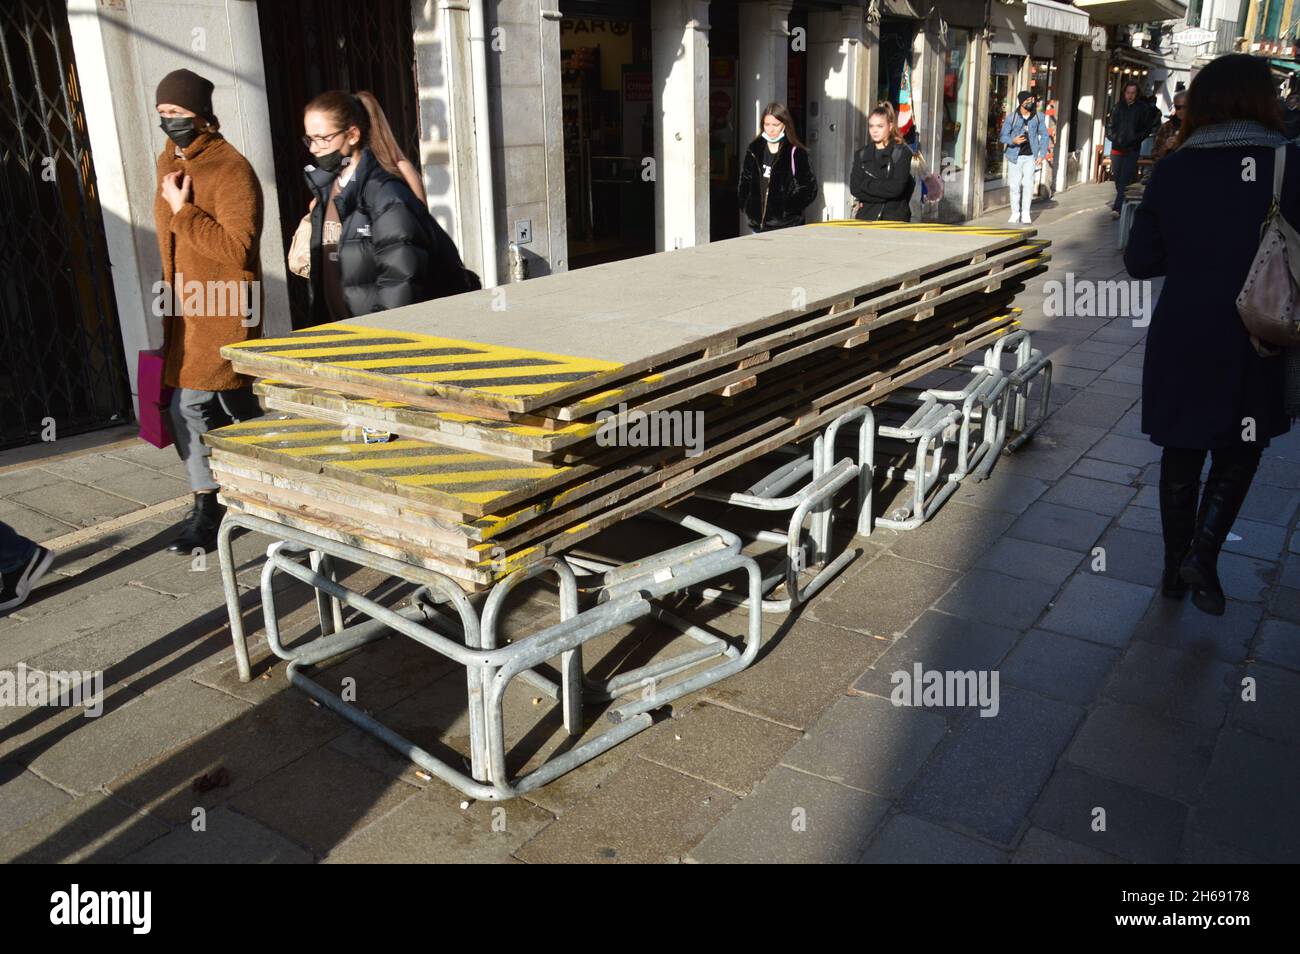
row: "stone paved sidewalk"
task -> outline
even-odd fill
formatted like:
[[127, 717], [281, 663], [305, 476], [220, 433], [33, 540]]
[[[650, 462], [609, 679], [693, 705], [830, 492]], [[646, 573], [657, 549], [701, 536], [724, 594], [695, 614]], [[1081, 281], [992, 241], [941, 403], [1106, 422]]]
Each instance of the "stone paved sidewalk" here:
[[[0, 707], [0, 859], [134, 861], [924, 861], [989, 862], [1295, 861], [1300, 858], [1300, 728], [1300, 539], [1293, 533], [1300, 500], [1300, 433], [1273, 443], [1221, 563], [1230, 609], [1220, 620], [1159, 596], [1158, 452], [1138, 431], [1143, 331], [1125, 319], [1043, 317], [1044, 280], [1125, 278], [1103, 185], [1066, 192], [1036, 223], [1053, 244], [1053, 268], [1019, 299], [1036, 344], [1055, 360], [1053, 415], [1037, 437], [980, 484], [968, 482], [928, 525], [907, 533], [877, 530], [842, 576], [791, 620], [766, 620], [764, 653], [750, 670], [679, 703], [669, 718], [549, 786], [505, 805], [469, 802], [285, 685], [282, 665], [254, 640], [255, 680], [235, 680], [215, 559], [207, 567], [161, 552], [173, 514], [154, 515], [75, 546], [20, 613], [0, 620], [0, 668], [105, 670], [106, 711], [95, 720], [67, 710]], [[172, 452], [133, 447], [0, 471], [0, 516], [37, 538], [51, 538], [185, 492]], [[354, 678], [360, 705], [431, 751], [465, 750], [464, 677], [409, 642], [390, 639], [331, 666], [320, 677], [329, 686]], [[997, 718], [968, 710], [893, 707], [889, 675], [917, 663], [929, 670], [998, 670], [1001, 692]], [[524, 688], [512, 687], [506, 721], [516, 760], [535, 765], [562, 744], [556, 714]], [[601, 672], [672, 651], [653, 627], [631, 628], [591, 645], [586, 662]], [[247, 535], [235, 543], [248, 629], [260, 629], [257, 575], [265, 541]], [[506, 625], [524, 633], [559, 619], [553, 597], [538, 588], [523, 594]], [[315, 607], [295, 583], [279, 591], [291, 635], [310, 636]], [[744, 626], [738, 613], [691, 608], [690, 617], [734, 634]], [[366, 570], [349, 575], [350, 586], [392, 600], [395, 588]], [[229, 783], [196, 793], [194, 781], [221, 768]], [[1242, 701], [1245, 678], [1254, 680], [1256, 701]], [[195, 808], [205, 808], [205, 830], [192, 830]]]

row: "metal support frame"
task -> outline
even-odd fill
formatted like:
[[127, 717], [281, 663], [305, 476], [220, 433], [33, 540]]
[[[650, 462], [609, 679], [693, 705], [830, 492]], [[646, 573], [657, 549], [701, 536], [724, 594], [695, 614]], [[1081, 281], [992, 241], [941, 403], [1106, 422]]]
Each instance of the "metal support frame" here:
[[[597, 606], [577, 612], [578, 578], [564, 558], [552, 557], [505, 577], [486, 597], [482, 618], [460, 586], [448, 577], [232, 509], [223, 520], [218, 543], [235, 653], [241, 681], [249, 681], [251, 674], [229, 535], [239, 526], [273, 537], [261, 575], [261, 596], [269, 649], [287, 662], [287, 680], [324, 706], [380, 739], [435, 776], [477, 799], [508, 799], [546, 784], [652, 724], [651, 713], [688, 694], [745, 669], [757, 655], [761, 640], [761, 574], [756, 561], [741, 554], [739, 537], [691, 518], [669, 517], [706, 535], [702, 540], [605, 572]], [[469, 775], [399, 735], [306, 675], [303, 670], [391, 634], [404, 635], [466, 668], [470, 732]], [[750, 612], [742, 649], [677, 619], [703, 647], [602, 681], [582, 679], [581, 647], [590, 640], [645, 616], [669, 617], [650, 602], [739, 571], [747, 576]], [[566, 731], [576, 737], [582, 730], [582, 702], [636, 695], [606, 713], [612, 727], [522, 776], [512, 777], [507, 770], [503, 705], [506, 689], [516, 677], [550, 690], [561, 703]], [[561, 601], [561, 622], [504, 646], [498, 646], [498, 622], [505, 599], [519, 584], [547, 572], [557, 577]], [[281, 639], [274, 587], [274, 574], [285, 573], [315, 589], [322, 634], [303, 646], [288, 648]], [[408, 608], [389, 609], [337, 582], [334, 559], [372, 568], [419, 585]], [[451, 605], [463, 644], [434, 627], [452, 628], [431, 603]], [[542, 663], [557, 657], [561, 660], [558, 685], [536, 671]], [[671, 684], [661, 682], [716, 657], [722, 660]], [[357, 610], [367, 619], [343, 626], [342, 606]], [[308, 554], [306, 567], [296, 558]]]
[[[1001, 450], [1010, 452], [1029, 439], [1048, 414], [1052, 363], [1031, 347], [1028, 331], [1018, 330], [996, 341], [961, 390], [927, 389], [914, 395], [919, 404], [900, 424], [878, 423], [876, 410], [866, 406], [847, 411], [813, 439], [810, 449], [796, 445], [777, 452], [791, 458], [740, 493], [700, 489], [695, 497], [766, 513], [791, 513], [783, 531], [760, 530], [747, 534], [752, 540], [784, 544], [783, 557], [767, 577], [744, 552], [741, 536], [693, 515], [658, 509], [649, 513], [699, 535], [699, 539], [620, 565], [575, 555], [549, 556], [500, 580], [482, 599], [481, 615], [459, 584], [444, 575], [246, 513], [228, 511], [218, 534], [218, 549], [239, 679], [250, 681], [251, 669], [241, 612], [230, 534], [241, 527], [273, 537], [261, 575], [261, 599], [269, 649], [285, 661], [288, 680], [323, 705], [397, 750], [420, 767], [476, 799], [507, 799], [538, 788], [651, 725], [653, 711], [746, 668], [758, 654], [763, 612], [788, 612], [813, 596], [857, 555], [849, 550], [830, 560], [834, 495], [857, 480], [857, 533], [868, 536], [873, 529], [873, 480], [878, 474], [912, 483], [912, 502], [899, 517], [874, 518], [874, 525], [903, 530], [922, 525], [967, 476], [986, 478]], [[307, 676], [303, 671], [393, 633], [403, 635], [465, 667], [470, 746], [468, 775], [401, 736]], [[506, 767], [504, 696], [510, 682], [518, 677], [560, 703], [566, 733], [581, 735], [583, 703], [630, 698], [606, 712], [612, 727], [521, 776], [512, 778]], [[699, 643], [700, 647], [605, 680], [584, 673], [582, 647], [590, 640], [649, 615]], [[502, 647], [498, 628], [506, 600], [520, 584], [547, 574], [556, 576], [561, 622]], [[651, 601], [684, 591], [749, 609], [743, 649], [654, 605]], [[299, 648], [283, 645], [273, 586], [275, 573], [284, 573], [314, 588], [321, 635]], [[416, 585], [408, 606], [394, 611], [339, 583], [335, 560], [367, 567]], [[914, 443], [911, 467], [877, 469], [874, 459], [881, 441]], [[857, 424], [857, 458], [835, 459], [836, 444], [845, 428]], [[746, 575], [746, 595], [707, 584], [740, 571]], [[1039, 417], [1028, 423], [1026, 408], [1034, 380], [1042, 375]], [[951, 441], [958, 443], [955, 470], [943, 475], [943, 454]], [[801, 588], [798, 574], [810, 564], [824, 564], [812, 580]], [[580, 590], [596, 592], [596, 606], [578, 611]], [[544, 662], [559, 658], [558, 682], [538, 669]], [[345, 626], [343, 606], [357, 610], [366, 619]], [[1003, 355], [1014, 344], [1016, 364], [1009, 373], [1002, 368]], [[661, 683], [715, 659], [719, 661], [668, 685]], [[767, 598], [783, 582], [786, 599]], [[974, 422], [981, 424], [978, 445], [971, 438]], [[1018, 434], [1008, 443], [1008, 426]]]
[[[1019, 329], [1001, 338], [987, 350], [985, 361], [981, 368], [1006, 374], [1007, 386], [1003, 392], [1001, 406], [996, 410], [997, 432], [996, 442], [1006, 454], [1012, 453], [1029, 440], [1048, 417], [1053, 373], [1052, 362], [1038, 350], [1033, 348], [1029, 331]], [[1039, 394], [1039, 407], [1037, 416], [1030, 422], [1027, 418], [1027, 408], [1036, 380], [1042, 378]], [[973, 474], [976, 480], [983, 480], [989, 476], [996, 458], [989, 455]], [[1011, 345], [1015, 346], [1015, 365], [1008, 373], [1002, 369], [1003, 355]], [[1015, 431], [1015, 436], [1008, 439], [1008, 429]]]
[[921, 525], [957, 489], [958, 483], [941, 479], [947, 432], [961, 427], [961, 411], [951, 404], [942, 404], [932, 395], [919, 395], [920, 405], [901, 425], [877, 425], [877, 437], [912, 445], [915, 449], [905, 452], [913, 457], [913, 466], [900, 469], [894, 466], [876, 467], [876, 474], [889, 479], [900, 479], [912, 485], [912, 503], [895, 509], [895, 515], [876, 517], [874, 525], [899, 530], [909, 530]]

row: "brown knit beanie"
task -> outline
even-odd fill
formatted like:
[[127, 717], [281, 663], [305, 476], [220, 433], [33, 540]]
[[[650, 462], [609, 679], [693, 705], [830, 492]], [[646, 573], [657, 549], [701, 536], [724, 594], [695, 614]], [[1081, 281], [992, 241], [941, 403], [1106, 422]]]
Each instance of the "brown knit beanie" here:
[[187, 109], [212, 123], [217, 122], [212, 110], [212, 96], [214, 85], [210, 81], [187, 69], [182, 68], [167, 74], [160, 82], [157, 88], [156, 105], [171, 104]]

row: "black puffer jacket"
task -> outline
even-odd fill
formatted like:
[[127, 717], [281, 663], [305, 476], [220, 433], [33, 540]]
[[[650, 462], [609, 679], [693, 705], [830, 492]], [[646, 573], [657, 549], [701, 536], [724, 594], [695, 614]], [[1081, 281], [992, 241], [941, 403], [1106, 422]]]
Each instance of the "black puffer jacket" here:
[[767, 150], [767, 142], [759, 135], [749, 146], [744, 157], [738, 184], [739, 207], [746, 213], [751, 230], [758, 232], [804, 224], [803, 212], [816, 197], [818, 185], [809, 154], [805, 148], [792, 146], [787, 138], [783, 140], [774, 160], [765, 209], [761, 185], [763, 166], [761, 150]]
[[[339, 258], [344, 298], [351, 316], [355, 317], [467, 291], [479, 286], [475, 276], [465, 269], [454, 243], [402, 179], [384, 170], [368, 148], [360, 150], [356, 172], [335, 201], [341, 225]], [[334, 177], [311, 166], [306, 169], [307, 182], [317, 200], [312, 212], [311, 262], [311, 323], [315, 325], [331, 320], [322, 287], [321, 242], [325, 209]]]
[[1154, 134], [1161, 124], [1160, 110], [1140, 98], [1130, 105], [1122, 99], [1112, 110], [1106, 126], [1106, 135], [1111, 140], [1113, 148], [1123, 152], [1134, 151], [1140, 148], [1145, 139]]
[[910, 202], [915, 186], [915, 180], [911, 172], [912, 151], [904, 144], [894, 144], [885, 150], [877, 149], [874, 143], [868, 143], [855, 154], [850, 181], [850, 193], [863, 205], [855, 217], [862, 220], [910, 222], [911, 216]]

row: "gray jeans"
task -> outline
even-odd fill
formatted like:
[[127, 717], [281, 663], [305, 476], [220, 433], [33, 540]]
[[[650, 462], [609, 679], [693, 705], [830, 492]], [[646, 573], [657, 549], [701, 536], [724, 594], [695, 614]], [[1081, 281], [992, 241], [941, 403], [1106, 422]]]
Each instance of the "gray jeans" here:
[[176, 448], [181, 459], [185, 462], [191, 487], [194, 492], [216, 491], [219, 487], [213, 478], [209, 464], [210, 448], [203, 443], [202, 436], [210, 430], [257, 417], [263, 413], [250, 386], [234, 390], [217, 392], [180, 388], [173, 391], [170, 409]]

